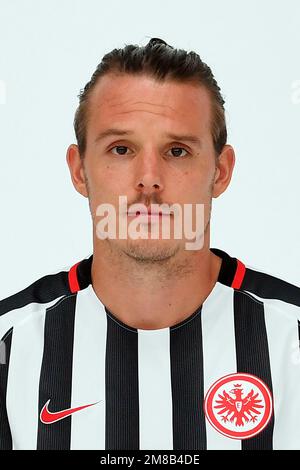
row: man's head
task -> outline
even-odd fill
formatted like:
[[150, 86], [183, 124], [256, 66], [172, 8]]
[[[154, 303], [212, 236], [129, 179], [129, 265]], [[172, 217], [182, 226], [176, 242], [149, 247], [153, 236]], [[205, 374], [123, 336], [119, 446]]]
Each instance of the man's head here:
[[[153, 38], [145, 47], [129, 45], [122, 49], [116, 49], [104, 56], [91, 79], [79, 95], [80, 99], [74, 122], [77, 144], [69, 147], [67, 157], [73, 183], [77, 191], [88, 198], [95, 228], [97, 206], [102, 203], [111, 203], [117, 208], [119, 195], [127, 195], [128, 205], [140, 202], [148, 206], [152, 203], [203, 204], [205, 208], [205, 231], [209, 225], [212, 197], [218, 197], [229, 184], [234, 164], [234, 153], [232, 147], [226, 144], [227, 135], [224, 111], [224, 101], [210, 69], [195, 52], [174, 49], [161, 40]], [[170, 258], [183, 248], [185, 240], [160, 240], [105, 240], [113, 247], [138, 260], [151, 262]]]

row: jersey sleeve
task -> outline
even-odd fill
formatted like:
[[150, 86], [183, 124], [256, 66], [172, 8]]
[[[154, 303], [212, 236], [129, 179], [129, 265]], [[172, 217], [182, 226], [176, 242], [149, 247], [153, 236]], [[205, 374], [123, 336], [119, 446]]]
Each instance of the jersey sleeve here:
[[12, 439], [10, 427], [7, 413], [6, 400], [6, 394], [8, 377], [9, 363], [11, 342], [12, 332], [11, 328], [4, 336], [0, 341], [0, 450], [8, 450], [12, 449]]

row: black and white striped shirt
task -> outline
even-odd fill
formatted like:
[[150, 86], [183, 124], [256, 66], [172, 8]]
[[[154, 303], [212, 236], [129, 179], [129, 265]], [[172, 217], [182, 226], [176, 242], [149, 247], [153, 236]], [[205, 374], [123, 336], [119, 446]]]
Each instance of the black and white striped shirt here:
[[92, 255], [69, 269], [43, 277], [25, 289], [0, 302], [1, 363], [0, 368], [0, 449], [158, 449], [162, 450], [241, 449], [300, 449], [300, 363], [299, 342], [300, 320], [300, 288], [276, 277], [256, 270], [216, 248], [210, 249], [223, 259], [218, 279], [211, 293], [199, 308], [184, 321], [172, 327], [155, 330], [134, 329], [119, 321], [96, 296], [91, 283]]

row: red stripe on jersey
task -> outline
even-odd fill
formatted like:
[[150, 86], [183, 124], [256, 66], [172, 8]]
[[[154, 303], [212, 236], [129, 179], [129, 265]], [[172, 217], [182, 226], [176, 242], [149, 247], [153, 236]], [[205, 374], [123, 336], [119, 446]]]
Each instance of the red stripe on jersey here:
[[69, 286], [72, 293], [78, 292], [80, 289], [80, 288], [77, 276], [77, 266], [81, 263], [79, 262], [74, 265], [73, 265], [69, 271], [68, 276]]
[[232, 287], [236, 289], [238, 289], [240, 288], [243, 281], [245, 275], [246, 269], [245, 265], [240, 261], [237, 258], [237, 267], [235, 275], [232, 283], [231, 286]]

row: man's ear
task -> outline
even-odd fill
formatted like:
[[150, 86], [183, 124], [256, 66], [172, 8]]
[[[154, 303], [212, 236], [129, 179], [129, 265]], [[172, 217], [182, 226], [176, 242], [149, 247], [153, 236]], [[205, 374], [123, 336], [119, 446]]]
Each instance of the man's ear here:
[[78, 192], [85, 197], [88, 197], [88, 193], [86, 184], [86, 180], [84, 170], [84, 160], [80, 156], [78, 146], [75, 144], [71, 144], [67, 150], [66, 158], [70, 173], [73, 185]]
[[212, 197], [216, 198], [224, 192], [230, 183], [235, 163], [235, 155], [234, 150], [232, 146], [226, 144], [223, 148], [221, 154], [217, 157], [216, 171], [215, 178], [213, 186]]

